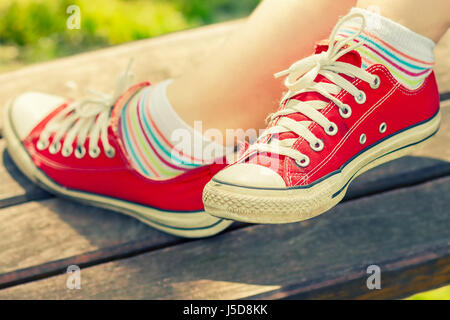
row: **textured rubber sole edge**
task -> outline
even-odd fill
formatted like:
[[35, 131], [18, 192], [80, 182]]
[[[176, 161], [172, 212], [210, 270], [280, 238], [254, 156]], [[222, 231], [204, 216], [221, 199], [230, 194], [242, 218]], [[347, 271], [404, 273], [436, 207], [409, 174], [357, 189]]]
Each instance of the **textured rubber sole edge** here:
[[377, 166], [409, 154], [421, 146], [439, 130], [441, 115], [439, 111], [434, 117], [423, 123], [392, 136], [357, 156], [338, 172], [308, 188], [294, 188], [277, 190], [249, 188], [229, 185], [212, 180], [205, 187], [203, 194], [203, 200], [206, 212], [216, 217], [251, 223], [280, 224], [302, 221], [315, 217], [329, 210], [343, 199], [350, 183], [361, 174]]
[[224, 230], [232, 224], [232, 221], [226, 220], [208, 215], [204, 211], [192, 212], [178, 212], [161, 210], [118, 199], [80, 191], [69, 189], [57, 184], [38, 168], [34, 164], [14, 130], [11, 121], [10, 110], [14, 101], [10, 101], [3, 109], [3, 134], [7, 144], [8, 151], [15, 163], [25, 176], [38, 185], [49, 192], [66, 198], [97, 207], [111, 210], [131, 216], [157, 229], [177, 236], [189, 238], [199, 238], [212, 236]]

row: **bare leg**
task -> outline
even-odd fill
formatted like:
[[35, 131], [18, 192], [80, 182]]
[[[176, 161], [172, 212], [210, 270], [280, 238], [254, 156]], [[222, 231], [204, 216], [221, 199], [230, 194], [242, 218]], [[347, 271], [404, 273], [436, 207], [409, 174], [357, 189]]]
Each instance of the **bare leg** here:
[[203, 129], [216, 128], [223, 131], [227, 128], [263, 128], [265, 116], [276, 108], [284, 88], [281, 80], [275, 80], [272, 74], [287, 67], [296, 60], [311, 54], [315, 42], [327, 37], [340, 16], [345, 15], [357, 0], [265, 0], [242, 26], [198, 68], [187, 73], [174, 81], [168, 89], [169, 98], [177, 113], [191, 126], [195, 120], [203, 120]]
[[428, 2], [420, 0], [358, 0], [357, 7], [365, 9], [374, 7], [380, 10], [380, 14], [407, 27], [413, 31], [429, 38], [437, 43], [450, 26], [450, 1], [446, 0], [435, 0]]

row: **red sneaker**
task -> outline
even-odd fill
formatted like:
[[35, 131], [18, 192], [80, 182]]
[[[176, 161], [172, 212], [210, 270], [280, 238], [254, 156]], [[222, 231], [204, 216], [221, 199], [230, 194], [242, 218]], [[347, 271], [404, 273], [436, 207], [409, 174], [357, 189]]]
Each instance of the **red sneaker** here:
[[[344, 196], [351, 181], [364, 172], [381, 164], [408, 154], [436, 133], [440, 125], [439, 96], [436, 82], [433, 72], [416, 90], [410, 90], [397, 81], [384, 65], [376, 64], [364, 70], [361, 66], [361, 57], [355, 49], [359, 44], [350, 44], [351, 38], [330, 42], [329, 46], [318, 45], [314, 55], [296, 63], [279, 75], [287, 74], [286, 85], [289, 90], [279, 110], [270, 117], [270, 125], [256, 143], [248, 148], [236, 163], [219, 172], [205, 187], [203, 197], [205, 208], [208, 213], [217, 217], [255, 223], [285, 223], [305, 220], [323, 213], [337, 204]], [[334, 39], [339, 23], [330, 39]]]
[[151, 84], [141, 83], [130, 88], [121, 96], [107, 98], [103, 96], [87, 105], [67, 102], [65, 99], [39, 93], [26, 93], [9, 103], [4, 113], [4, 134], [7, 141], [9, 153], [23, 173], [34, 182], [53, 193], [96, 206], [109, 209], [130, 215], [162, 231], [184, 237], [202, 237], [214, 235], [229, 226], [231, 222], [204, 214], [201, 194], [204, 186], [224, 165], [214, 164], [197, 168], [171, 179], [154, 181], [143, 176], [131, 166], [118, 135], [117, 128], [118, 116], [123, 105], [141, 88]]

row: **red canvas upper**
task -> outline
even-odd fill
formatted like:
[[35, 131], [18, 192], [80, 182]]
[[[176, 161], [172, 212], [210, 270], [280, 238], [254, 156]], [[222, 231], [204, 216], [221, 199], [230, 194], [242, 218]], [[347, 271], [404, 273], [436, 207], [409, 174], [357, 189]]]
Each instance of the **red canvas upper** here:
[[[143, 176], [132, 167], [119, 138], [117, 130], [118, 116], [122, 107], [140, 88], [150, 85], [147, 81], [132, 87], [119, 98], [112, 112], [108, 133], [109, 142], [116, 151], [114, 158], [108, 158], [103, 151], [101, 140], [98, 145], [102, 151], [97, 158], [92, 158], [88, 155], [80, 159], [76, 158], [73, 154], [65, 158], [61, 153], [51, 154], [48, 148], [42, 151], [38, 150], [36, 146], [40, 135], [46, 124], [60, 111], [67, 106], [67, 103], [62, 105], [41, 121], [23, 141], [24, 145], [36, 166], [57, 183], [67, 188], [112, 197], [153, 207], [163, 210], [176, 211], [198, 211], [203, 209], [202, 192], [204, 185], [220, 170], [226, 165], [217, 163], [190, 170], [174, 178], [156, 181]], [[85, 142], [84, 146], [88, 149], [89, 137]], [[72, 147], [76, 148], [76, 141]], [[63, 137], [61, 144], [65, 141]]]
[[[238, 162], [254, 163], [273, 168], [284, 180], [288, 187], [308, 185], [329, 174], [338, 170], [351, 158], [385, 138], [433, 117], [439, 109], [439, 96], [435, 76], [432, 72], [419, 88], [412, 90], [405, 87], [394, 78], [386, 67], [378, 64], [366, 69], [369, 73], [379, 75], [381, 85], [376, 89], [371, 88], [367, 82], [343, 76], [359, 89], [365, 92], [367, 98], [365, 103], [359, 105], [348, 92], [341, 90], [337, 97], [352, 108], [352, 116], [346, 119], [341, 117], [337, 106], [331, 102], [319, 112], [338, 125], [338, 133], [333, 136], [327, 135], [321, 126], [313, 122], [307, 127], [315, 136], [324, 142], [324, 149], [319, 152], [313, 151], [307, 141], [291, 132], [281, 133], [279, 139], [298, 138], [292, 147], [311, 158], [308, 167], [301, 167], [291, 158], [268, 153], [245, 153]], [[120, 111], [124, 104], [141, 88], [150, 85], [147, 81], [129, 88], [118, 100], [112, 112], [108, 133], [109, 142], [116, 151], [114, 158], [108, 158], [105, 154], [100, 140], [98, 145], [102, 151], [99, 157], [94, 159], [87, 155], [81, 159], [76, 158], [73, 154], [65, 158], [60, 152], [51, 155], [48, 148], [42, 151], [38, 150], [36, 146], [42, 131], [50, 120], [60, 111], [66, 107], [67, 103], [62, 105], [40, 122], [23, 141], [24, 145], [36, 166], [57, 183], [67, 188], [111, 197], [171, 211], [195, 211], [203, 209], [202, 192], [204, 185], [225, 165], [216, 163], [188, 171], [174, 178], [161, 181], [152, 180], [143, 176], [132, 167], [117, 132]], [[361, 59], [357, 51], [351, 51], [338, 60], [361, 67]], [[304, 101], [313, 100], [328, 101], [318, 93], [310, 92], [300, 94], [292, 98]], [[311, 120], [302, 114], [296, 113], [287, 116], [297, 121]], [[316, 48], [316, 54], [328, 49], [328, 46], [319, 44]], [[387, 123], [387, 130], [384, 134], [379, 132], [380, 123]], [[366, 143], [361, 144], [359, 140], [363, 132], [367, 137]], [[315, 81], [329, 81], [319, 75]], [[86, 149], [89, 143], [89, 137], [85, 142]]]
[[[434, 73], [430, 74], [419, 88], [411, 90], [402, 85], [396, 80], [385, 66], [379, 64], [369, 67], [366, 71], [379, 76], [381, 83], [378, 89], [371, 88], [369, 83], [356, 79], [351, 79], [342, 75], [359, 89], [365, 92], [367, 98], [365, 103], [359, 105], [351, 94], [343, 90], [335, 97], [350, 106], [353, 114], [346, 120], [340, 116], [338, 108], [332, 101], [320, 112], [338, 126], [338, 133], [332, 137], [325, 133], [323, 128], [313, 121], [307, 128], [318, 138], [324, 142], [324, 150], [317, 152], [312, 150], [309, 143], [303, 138], [292, 132], [282, 133], [277, 137], [281, 140], [287, 138], [298, 138], [292, 147], [309, 157], [311, 163], [306, 167], [301, 167], [292, 159], [286, 156], [254, 151], [243, 155], [238, 162], [257, 164], [272, 168], [282, 177], [288, 187], [308, 185], [327, 175], [340, 169], [346, 162], [359, 153], [369, 148], [381, 140], [402, 130], [432, 118], [439, 110], [439, 94]], [[357, 51], [351, 51], [338, 60], [361, 67], [361, 59]], [[314, 91], [300, 94], [292, 98], [304, 101], [313, 100], [329, 101]], [[303, 114], [296, 113], [286, 116], [297, 121], [311, 120]], [[316, 48], [316, 54], [326, 50], [328, 46], [319, 44]], [[383, 134], [378, 131], [381, 123], [387, 123], [387, 130]], [[367, 137], [366, 143], [360, 144], [360, 135], [364, 133]], [[319, 75], [315, 81], [329, 81]]]

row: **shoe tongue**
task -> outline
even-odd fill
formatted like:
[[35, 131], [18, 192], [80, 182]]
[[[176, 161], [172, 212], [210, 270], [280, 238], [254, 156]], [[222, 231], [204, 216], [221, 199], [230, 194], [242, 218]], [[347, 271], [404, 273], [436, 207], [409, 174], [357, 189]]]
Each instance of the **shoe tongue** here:
[[[359, 68], [360, 68], [362, 64], [362, 60], [360, 55], [357, 51], [353, 50], [352, 50], [338, 59], [337, 61], [338, 61], [351, 64]], [[329, 46], [329, 41], [330, 40], [326, 39], [316, 43], [315, 48], [315, 54], [319, 54], [328, 50]], [[349, 46], [347, 45], [340, 50], [347, 48]]]
[[[346, 63], [351, 64], [361, 69], [362, 62], [360, 54], [357, 51], [353, 50], [340, 57], [337, 61]], [[329, 100], [324, 97], [320, 94], [316, 92], [304, 92], [306, 93], [301, 93], [291, 98], [292, 99], [302, 101], [320, 101], [329, 102]], [[315, 54], [319, 54], [328, 50], [329, 46], [329, 40], [323, 40], [316, 43], [315, 50]], [[297, 113], [286, 116], [296, 121], [311, 121], [309, 118], [302, 114]], [[281, 140], [289, 138], [296, 138], [296, 134], [287, 132], [279, 135], [279, 139]], [[318, 75], [315, 80], [315, 82], [333, 83], [321, 75]], [[342, 76], [351, 82], [352, 80], [350, 77], [343, 75]], [[346, 47], [342, 48], [345, 49]]]
[[323, 39], [323, 40], [316, 42], [314, 52], [315, 50], [315, 54], [319, 54], [328, 50], [329, 46], [329, 40], [327, 39]]
[[[362, 64], [362, 60], [360, 55], [357, 51], [353, 50], [340, 57], [337, 61], [350, 64], [355, 66], [361, 68]], [[329, 40], [325, 39], [316, 43], [315, 48], [315, 54], [319, 54], [325, 52], [329, 49]], [[315, 82], [320, 82], [331, 83], [330, 81], [321, 75], [318, 75], [315, 80]], [[300, 97], [300, 100], [304, 101], [311, 100], [309, 99], [303, 100], [303, 94], [300, 94], [292, 98], [296, 99]], [[341, 50], [342, 50], [349, 46], [345, 45]], [[349, 78], [346, 79], [349, 80]]]

